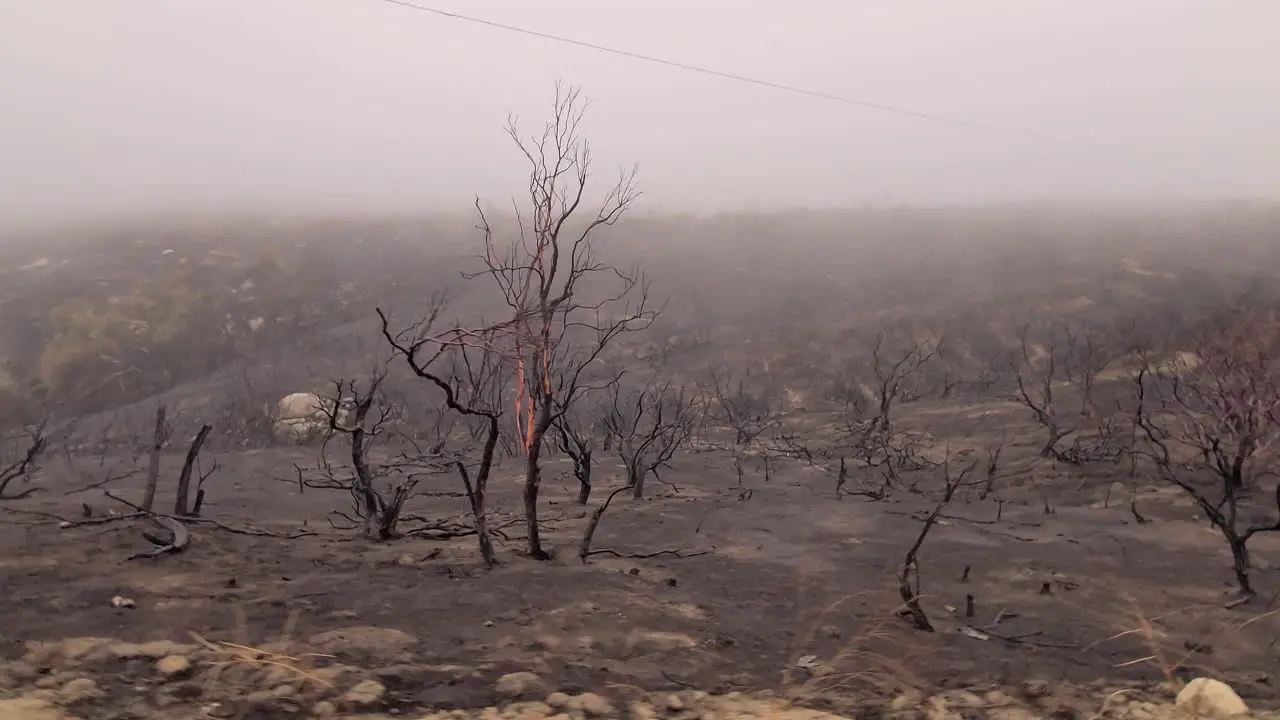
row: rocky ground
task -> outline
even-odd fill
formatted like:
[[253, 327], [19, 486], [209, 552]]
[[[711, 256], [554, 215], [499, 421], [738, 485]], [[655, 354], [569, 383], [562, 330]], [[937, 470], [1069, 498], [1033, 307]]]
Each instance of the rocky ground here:
[[[484, 708], [405, 712], [394, 707], [395, 689], [421, 669], [397, 667], [363, 668], [346, 664], [331, 655], [289, 656], [290, 647], [252, 648], [201, 640], [187, 644], [171, 642], [122, 643], [99, 638], [75, 638], [57, 642], [31, 643], [23, 657], [0, 667], [0, 689], [17, 696], [0, 700], [0, 720], [65, 720], [83, 718], [303, 718], [474, 718], [518, 720], [608, 718], [695, 720], [760, 717], [787, 720], [817, 720], [847, 716], [941, 719], [982, 717], [1015, 720], [1038, 718], [1129, 718], [1140, 720], [1196, 716], [1215, 718], [1238, 716], [1251, 710], [1228, 685], [1212, 680], [1196, 680], [1175, 696], [1170, 684], [1116, 684], [1101, 682], [1084, 685], [1028, 681], [1014, 687], [981, 686], [926, 693], [910, 690], [890, 697], [857, 699], [821, 688], [819, 665], [808, 679], [783, 692], [715, 694], [689, 689], [654, 692], [623, 684], [582, 692], [559, 691], [534, 672], [520, 671], [498, 675], [492, 690], [504, 703]], [[475, 671], [457, 665], [434, 668], [439, 677], [454, 676], [460, 680]], [[1280, 711], [1256, 710], [1253, 717], [1280, 717]]]
[[[220, 454], [203, 523], [191, 523], [192, 543], [183, 553], [140, 558], [151, 523], [120, 518], [128, 510], [96, 490], [63, 495], [58, 488], [4, 506], [0, 532], [0, 720], [146, 720], [198, 718], [636, 717], [705, 720], [739, 717], [1033, 718], [1173, 718], [1179, 688], [1197, 676], [1224, 682], [1238, 692], [1214, 703], [1272, 717], [1279, 706], [1280, 616], [1269, 594], [1245, 607], [1227, 609], [1231, 568], [1220, 539], [1175, 492], [1146, 488], [1138, 504], [1146, 522], [1138, 523], [1105, 472], [1085, 479], [1049, 468], [995, 502], [967, 499], [950, 506], [921, 551], [922, 600], [937, 632], [920, 633], [901, 617], [895, 576], [933, 501], [926, 496], [834, 500], [830, 477], [799, 464], [778, 463], [767, 482], [755, 466], [738, 488], [729, 455], [686, 453], [647, 500], [616, 499], [600, 527], [595, 548], [608, 551], [581, 564], [574, 553], [589, 510], [571, 502], [576, 489], [559, 459], [548, 464], [544, 519], [555, 561], [538, 563], [521, 555], [518, 468], [502, 468], [491, 489], [502, 564], [490, 572], [479, 565], [471, 536], [426, 531], [389, 544], [371, 544], [328, 526], [325, 515], [350, 503], [342, 492], [301, 491], [286, 479], [310, 450], [295, 448]], [[1280, 542], [1262, 536], [1255, 542], [1256, 584], [1267, 594], [1280, 587]], [[411, 510], [447, 529], [466, 526], [461, 499], [423, 496]], [[616, 480], [617, 468], [602, 462], [597, 498]], [[130, 498], [140, 489], [121, 480], [111, 494]], [[182, 460], [165, 457], [166, 474]]]

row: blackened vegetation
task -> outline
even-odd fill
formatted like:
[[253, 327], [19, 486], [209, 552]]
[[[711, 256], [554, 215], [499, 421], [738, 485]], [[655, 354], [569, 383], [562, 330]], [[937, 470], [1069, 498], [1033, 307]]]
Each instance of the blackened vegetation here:
[[1280, 531], [1280, 484], [1274, 488], [1274, 519], [1249, 519], [1241, 515], [1241, 501], [1266, 491], [1261, 482], [1275, 479], [1274, 460], [1280, 433], [1280, 325], [1275, 314], [1244, 308], [1232, 317], [1207, 326], [1190, 338], [1189, 350], [1156, 353], [1144, 347], [1133, 354], [1138, 367], [1133, 379], [1133, 419], [1141, 434], [1137, 452], [1154, 466], [1160, 478], [1186, 492], [1227, 541], [1242, 602], [1256, 595], [1251, 579], [1252, 563], [1247, 542], [1259, 533]]

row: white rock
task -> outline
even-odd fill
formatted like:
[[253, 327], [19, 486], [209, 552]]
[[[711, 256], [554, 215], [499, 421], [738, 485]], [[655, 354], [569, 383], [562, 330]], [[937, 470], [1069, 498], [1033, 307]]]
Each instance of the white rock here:
[[1180, 691], [1176, 699], [1176, 706], [1186, 712], [1197, 717], [1221, 719], [1235, 717], [1248, 714], [1249, 710], [1246, 704], [1231, 687], [1220, 681], [1208, 678], [1196, 678]]
[[515, 672], [502, 675], [495, 684], [495, 691], [502, 695], [515, 697], [528, 694], [542, 687], [542, 682], [539, 676], [531, 672]]

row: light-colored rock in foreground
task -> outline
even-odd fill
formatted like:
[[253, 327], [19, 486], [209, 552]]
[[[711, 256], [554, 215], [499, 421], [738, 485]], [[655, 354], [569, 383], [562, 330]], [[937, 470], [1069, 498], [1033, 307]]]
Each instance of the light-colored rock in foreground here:
[[1231, 687], [1220, 681], [1203, 677], [1194, 679], [1181, 690], [1176, 699], [1176, 707], [1196, 717], [1222, 719], [1242, 716], [1249, 714], [1249, 708]]

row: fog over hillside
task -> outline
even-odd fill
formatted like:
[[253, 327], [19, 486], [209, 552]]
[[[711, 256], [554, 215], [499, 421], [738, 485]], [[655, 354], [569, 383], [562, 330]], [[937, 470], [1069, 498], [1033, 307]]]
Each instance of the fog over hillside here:
[[1275, 2], [952, 0], [786, 3], [538, 0], [0, 0], [0, 719], [185, 718], [781, 720], [1280, 717], [1280, 221], [1279, 5]]
[[1263, 2], [1217, 4], [1188, 0], [1050, 3], [992, 0], [975, 5], [926, 0], [880, 3], [811, 2], [800, 5], [659, 1], [631, 7], [574, 0], [544, 2], [439, 0], [432, 8], [866, 103], [851, 104], [740, 82], [454, 19], [377, 0], [173, 0], [162, 3], [5, 0], [0, 35], [0, 90], [7, 106], [0, 135], [0, 225], [168, 211], [460, 212], [477, 194], [501, 206], [520, 186], [522, 164], [501, 131], [510, 112], [532, 129], [546, 116], [555, 80], [581, 85], [593, 104], [583, 129], [594, 144], [600, 172], [640, 163], [646, 210], [711, 211], [1050, 200], [1273, 197], [1280, 191], [1280, 98], [1266, 91], [1280, 62], [1272, 37], [1280, 7]]

